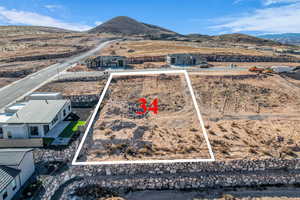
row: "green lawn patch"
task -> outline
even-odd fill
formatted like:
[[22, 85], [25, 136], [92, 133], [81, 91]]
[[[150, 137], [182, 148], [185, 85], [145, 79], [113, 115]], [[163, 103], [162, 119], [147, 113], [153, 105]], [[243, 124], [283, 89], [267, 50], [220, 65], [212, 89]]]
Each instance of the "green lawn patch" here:
[[78, 131], [79, 126], [83, 126], [87, 123], [84, 121], [72, 121], [63, 131], [59, 136], [60, 137], [65, 138], [69, 138], [77, 131]]

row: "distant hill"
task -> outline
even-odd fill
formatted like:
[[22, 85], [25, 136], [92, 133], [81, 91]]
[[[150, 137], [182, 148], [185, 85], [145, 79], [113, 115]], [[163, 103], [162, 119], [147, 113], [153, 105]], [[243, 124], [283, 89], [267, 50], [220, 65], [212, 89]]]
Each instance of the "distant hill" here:
[[200, 41], [198, 42], [213, 40], [212, 36], [200, 34], [189, 34], [184, 36], [186, 36], [186, 37], [195, 41]]
[[227, 34], [216, 36], [212, 36], [212, 38], [214, 41], [218, 41], [222, 42], [222, 41], [226, 42], [237, 43], [243, 43], [259, 45], [263, 46], [264, 45], [271, 45], [269, 46], [278, 45], [282, 45], [278, 42], [267, 39], [260, 38], [244, 34], [236, 33], [232, 33], [234, 34]]
[[296, 45], [300, 45], [300, 33], [286, 33], [282, 34], [271, 34], [261, 35], [257, 37], [268, 39], [275, 41], [280, 42], [284, 44]]
[[9, 33], [7, 34], [14, 33], [20, 33], [24, 34], [29, 33], [70, 33], [75, 32], [77, 31], [73, 31], [59, 28], [52, 27], [36, 26], [0, 26], [0, 33]]
[[136, 35], [152, 35], [154, 36], [166, 34], [164, 35], [180, 35], [172, 31], [157, 26], [139, 22], [131, 18], [124, 16], [120, 16], [112, 19], [88, 31], [90, 33], [109, 33], [116, 34], [131, 35], [129, 36]]
[[252, 44], [260, 46], [266, 45], [269, 46], [278, 45], [282, 45], [279, 43], [271, 40], [259, 38], [244, 34], [234, 33], [232, 34], [225, 34], [216, 36], [212, 36], [199, 34], [192, 34], [186, 35], [186, 37], [194, 41], [198, 41], [201, 42], [206, 41], [217, 42], [232, 43], [236, 43], [243, 44], [241, 43], [248, 44]]

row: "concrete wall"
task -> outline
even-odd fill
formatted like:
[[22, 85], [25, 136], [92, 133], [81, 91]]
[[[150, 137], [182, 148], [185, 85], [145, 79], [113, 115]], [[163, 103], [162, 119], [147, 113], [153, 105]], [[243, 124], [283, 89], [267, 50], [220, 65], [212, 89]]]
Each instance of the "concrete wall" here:
[[29, 136], [28, 128], [27, 125], [23, 124], [19, 125], [4, 125], [3, 128], [3, 136], [5, 139], [9, 139], [8, 135], [9, 135], [10, 132], [13, 139], [28, 138]]
[[19, 170], [21, 170], [20, 177], [22, 186], [30, 177], [31, 177], [35, 170], [34, 162], [33, 153], [34, 152], [30, 151], [26, 153], [25, 156], [22, 161], [18, 167]]

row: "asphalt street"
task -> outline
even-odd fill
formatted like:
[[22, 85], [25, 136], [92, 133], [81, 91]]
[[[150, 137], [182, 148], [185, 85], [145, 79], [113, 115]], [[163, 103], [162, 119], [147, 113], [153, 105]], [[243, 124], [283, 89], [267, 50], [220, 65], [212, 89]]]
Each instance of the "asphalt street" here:
[[52, 65], [44, 69], [32, 74], [5, 87], [0, 89], [0, 109], [14, 102], [25, 95], [44, 83], [58, 75], [60, 73], [72, 66], [75, 63], [98, 52], [108, 44], [115, 41], [107, 41], [105, 42], [101, 42], [98, 46], [91, 50], [82, 54], [67, 59], [63, 62]]

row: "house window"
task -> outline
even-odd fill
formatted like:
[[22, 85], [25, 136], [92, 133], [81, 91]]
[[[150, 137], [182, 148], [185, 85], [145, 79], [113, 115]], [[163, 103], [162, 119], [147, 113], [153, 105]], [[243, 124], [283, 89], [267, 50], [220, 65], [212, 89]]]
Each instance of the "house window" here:
[[71, 106], [69, 104], [68, 109], [70, 112], [71, 110]]
[[53, 119], [51, 123], [52, 123], [53, 126], [58, 120], [58, 115], [56, 115], [54, 119]]
[[7, 136], [10, 140], [12, 137], [12, 132], [10, 131], [7, 132]]
[[16, 181], [15, 178], [12, 182], [12, 190], [14, 191], [17, 187]]
[[0, 127], [0, 134], [3, 134], [3, 129], [4, 128]]
[[30, 127], [30, 135], [33, 136], [38, 136], [39, 134], [38, 127], [34, 126], [32, 127]]
[[5, 200], [8, 196], [6, 189], [5, 192], [4, 191], [2, 198], [3, 196], [3, 200]]
[[175, 64], [176, 62], [176, 58], [171, 58], [171, 64]]
[[66, 115], [66, 110], [64, 108], [63, 113], [64, 118]]

